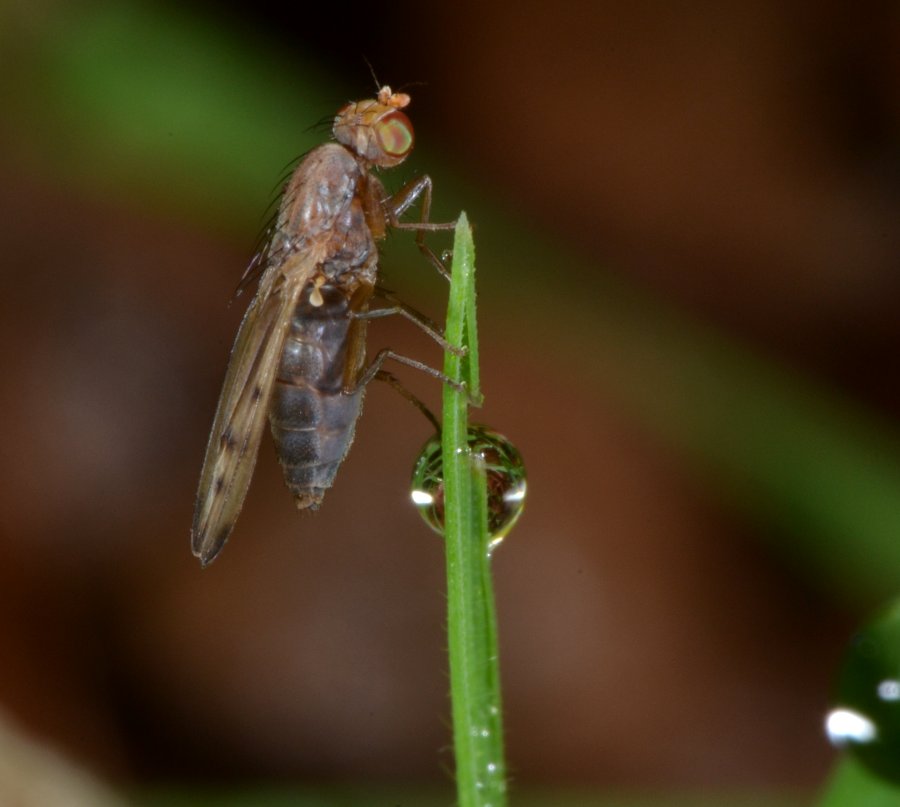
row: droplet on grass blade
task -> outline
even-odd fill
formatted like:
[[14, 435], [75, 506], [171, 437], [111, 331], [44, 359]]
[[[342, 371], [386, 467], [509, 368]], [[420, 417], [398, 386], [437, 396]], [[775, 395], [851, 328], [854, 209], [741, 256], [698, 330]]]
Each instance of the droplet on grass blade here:
[[900, 600], [875, 616], [851, 641], [845, 653], [838, 681], [834, 707], [826, 716], [825, 729], [831, 744], [850, 752], [866, 767], [881, 778], [900, 785]]
[[[490, 537], [489, 551], [499, 544], [515, 523], [523, 509], [527, 487], [525, 467], [520, 453], [507, 438], [482, 425], [471, 424], [469, 428], [467, 441], [471, 455], [483, 461], [487, 482], [488, 530]], [[411, 499], [427, 524], [438, 533], [443, 534], [444, 524], [444, 499], [441, 437], [435, 434], [423, 447], [414, 467], [411, 491]]]

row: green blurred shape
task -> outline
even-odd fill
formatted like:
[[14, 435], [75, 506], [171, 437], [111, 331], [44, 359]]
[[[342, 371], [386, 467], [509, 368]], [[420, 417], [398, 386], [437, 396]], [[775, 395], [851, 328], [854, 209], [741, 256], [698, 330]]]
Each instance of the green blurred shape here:
[[869, 772], [857, 761], [849, 757], [845, 757], [835, 770], [821, 800], [817, 803], [817, 807], [895, 807], [900, 804], [900, 789], [881, 780]]
[[[600, 395], [615, 395], [640, 419], [695, 462], [698, 471], [727, 498], [774, 527], [769, 536], [776, 548], [794, 561], [798, 571], [827, 588], [854, 599], [877, 603], [900, 590], [900, 442], [893, 426], [838, 393], [759, 354], [648, 299], [636, 299], [632, 292], [610, 285], [601, 304], [587, 306], [571, 300], [551, 307], [550, 317], [564, 317], [568, 327], [560, 336], [591, 334], [589, 344], [572, 341], [569, 352], [571, 370], [592, 377]], [[491, 266], [484, 247], [482, 265]]]
[[59, 6], [40, 29], [23, 32], [24, 41], [12, 43], [15, 19], [7, 19], [6, 36], [0, 35], [0, 45], [12, 45], [17, 74], [10, 96], [6, 126], [20, 132], [46, 161], [44, 169], [93, 189], [148, 197], [166, 208], [211, 221], [235, 222], [245, 229], [255, 223], [283, 165], [324, 139], [310, 128], [326, 112], [333, 115], [340, 102], [328, 96], [313, 67], [275, 53], [265, 43], [242, 35], [219, 16], [199, 17], [175, 7], [128, 2]]
[[[505, 220], [483, 217], [478, 230], [483, 318], [490, 325], [490, 298], [501, 283], [503, 305], [532, 327], [521, 336], [523, 354], [537, 366], [556, 365], [555, 377], [590, 381], [598, 398], [612, 398], [691, 461], [697, 474], [728, 500], [767, 524], [772, 545], [812, 582], [850, 600], [876, 604], [900, 591], [900, 439], [895, 426], [839, 393], [720, 332], [691, 319], [662, 302], [593, 267]], [[557, 391], [564, 417], [566, 388]], [[542, 334], [553, 334], [544, 344]]]

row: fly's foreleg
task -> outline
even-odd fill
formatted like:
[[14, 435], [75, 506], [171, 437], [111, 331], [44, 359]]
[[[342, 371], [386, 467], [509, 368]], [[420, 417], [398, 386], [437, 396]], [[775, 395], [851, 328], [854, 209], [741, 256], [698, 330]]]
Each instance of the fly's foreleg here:
[[[455, 228], [455, 222], [445, 223], [434, 223], [429, 221], [432, 195], [432, 180], [427, 174], [406, 183], [389, 201], [388, 214], [390, 224], [397, 229], [416, 230], [415, 242], [420, 250], [443, 276], [449, 280], [450, 272], [441, 260], [425, 242], [425, 233], [431, 231], [451, 230]], [[418, 222], [400, 222], [398, 218], [419, 199], [421, 199], [421, 214]]]

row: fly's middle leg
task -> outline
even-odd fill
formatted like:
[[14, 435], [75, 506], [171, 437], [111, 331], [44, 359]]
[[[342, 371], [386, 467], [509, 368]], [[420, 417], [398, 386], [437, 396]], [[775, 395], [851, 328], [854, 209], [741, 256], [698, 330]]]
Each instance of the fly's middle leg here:
[[452, 345], [445, 339], [441, 330], [438, 325], [425, 315], [396, 298], [393, 294], [379, 287], [376, 294], [393, 304], [389, 307], [369, 310], [362, 312], [354, 312], [353, 317], [357, 319], [376, 319], [394, 315], [400, 315], [416, 325], [437, 343], [444, 350], [459, 356], [464, 356], [467, 350]]
[[371, 363], [362, 373], [351, 388], [345, 388], [344, 393], [351, 394], [368, 383], [379, 373], [384, 362], [389, 359], [424, 372], [450, 386], [458, 392], [466, 392], [466, 385], [454, 381], [440, 371], [414, 359], [396, 353], [388, 348], [379, 351]]
[[[455, 222], [443, 223], [434, 223], [429, 221], [432, 195], [432, 180], [427, 174], [406, 183], [389, 201], [388, 215], [391, 225], [397, 229], [416, 230], [415, 240], [419, 249], [434, 266], [442, 276], [449, 280], [450, 272], [442, 261], [425, 242], [425, 233], [431, 231], [451, 230], [455, 228]], [[399, 217], [421, 198], [421, 214], [418, 222], [400, 222]]]

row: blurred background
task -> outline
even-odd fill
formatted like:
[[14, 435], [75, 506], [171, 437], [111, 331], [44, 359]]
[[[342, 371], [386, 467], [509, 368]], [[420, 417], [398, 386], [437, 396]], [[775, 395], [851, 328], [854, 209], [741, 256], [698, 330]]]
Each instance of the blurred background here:
[[[373, 95], [377, 80], [411, 93], [417, 151], [383, 179], [392, 188], [425, 171], [435, 180], [435, 220], [450, 220], [463, 208], [476, 225], [485, 404], [475, 417], [512, 438], [527, 460], [530, 490], [525, 514], [495, 557], [509, 761], [515, 792], [658, 793], [717, 793], [715, 804], [806, 804], [833, 762], [821, 728], [842, 646], [865, 615], [900, 590], [900, 383], [894, 367], [900, 346], [900, 16], [896, 3], [728, 2], [724, 3], [366, 4], [67, 2], [0, 3], [0, 163], [4, 448], [0, 550], [0, 710], [24, 756], [50, 749], [120, 790], [197, 786], [400, 786], [393, 803], [417, 803], [403, 787], [448, 787], [451, 765], [445, 648], [442, 547], [408, 502], [411, 469], [429, 424], [387, 387], [370, 389], [354, 448], [318, 514], [297, 515], [266, 437], [244, 512], [223, 555], [204, 572], [188, 550], [193, 497], [229, 349], [246, 301], [233, 295], [286, 164], [327, 136], [311, 127], [349, 101]], [[440, 320], [447, 288], [400, 232], [383, 245], [383, 282]], [[409, 323], [384, 320], [370, 326], [370, 353], [383, 346], [438, 364], [438, 350]], [[436, 407], [438, 386], [399, 368], [411, 389]], [[32, 769], [9, 765], [6, 787]]]

